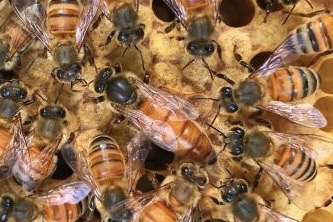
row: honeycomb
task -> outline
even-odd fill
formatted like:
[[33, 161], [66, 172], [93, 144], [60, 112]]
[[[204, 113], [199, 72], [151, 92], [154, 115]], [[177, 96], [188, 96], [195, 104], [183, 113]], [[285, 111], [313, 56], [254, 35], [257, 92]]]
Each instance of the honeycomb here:
[[[264, 60], [287, 35], [292, 29], [311, 19], [291, 15], [286, 24], [281, 24], [286, 15], [279, 10], [270, 14], [265, 24], [263, 20], [266, 12], [260, 8], [261, 0], [223, 0], [221, 6], [222, 22], [216, 24], [213, 38], [220, 44], [222, 51], [222, 64], [215, 53], [206, 60], [211, 68], [225, 74], [236, 82], [247, 78], [249, 74], [247, 70], [238, 64], [233, 55], [234, 44], [238, 46], [238, 53], [242, 55], [244, 61], [251, 61], [252, 65], [257, 65]], [[187, 40], [179, 41], [177, 37], [186, 35], [184, 28], [178, 26], [168, 34], [161, 33], [173, 20], [173, 16], [161, 6], [161, 0], [141, 0], [138, 13], [140, 22], [145, 24], [145, 39], [137, 45], [142, 51], [146, 68], [150, 74], [150, 84], [159, 87], [166, 87], [186, 93], [195, 92], [212, 97], [218, 98], [220, 88], [229, 85], [224, 81], [218, 78], [211, 79], [209, 73], [200, 60], [196, 60], [183, 70], [182, 69], [192, 58], [185, 50]], [[87, 150], [89, 142], [94, 135], [103, 132], [110, 134], [124, 151], [126, 145], [135, 134], [134, 128], [127, 122], [116, 124], [115, 119], [119, 116], [110, 109], [108, 102], [95, 104], [90, 100], [98, 96], [94, 91], [92, 83], [87, 88], [76, 84], [74, 93], [67, 84], [63, 87], [53, 79], [50, 73], [56, 65], [50, 55], [48, 58], [38, 57], [27, 73], [17, 70], [20, 74], [20, 78], [31, 91], [38, 89], [51, 104], [62, 89], [58, 102], [67, 108], [67, 135], [62, 139], [62, 143], [66, 141], [70, 132], [80, 131], [76, 144], [78, 150]], [[330, 102], [333, 102], [333, 79], [330, 72], [333, 68], [333, 55], [320, 58], [311, 68], [317, 71], [322, 81], [320, 90], [304, 101], [312, 104], [322, 112], [328, 121], [327, 127], [320, 129], [312, 129], [301, 126], [273, 114], [264, 113], [264, 118], [271, 123], [275, 131], [290, 133], [305, 133], [322, 135], [333, 139], [333, 107]], [[113, 42], [107, 46], [103, 46], [107, 37], [115, 28], [104, 16], [97, 28], [89, 30], [86, 40], [92, 51], [98, 71], [119, 62], [124, 70], [132, 73], [142, 79], [144, 75], [137, 51], [131, 48], [123, 55], [124, 48]], [[272, 209], [300, 221], [307, 210], [302, 210], [288, 201], [285, 195], [267, 174], [263, 174], [258, 187], [253, 194], [259, 202], [265, 204], [264, 200], [273, 200]], [[234, 162], [227, 158], [223, 153], [216, 164], [206, 168], [212, 183], [217, 184], [228, 177], [226, 168], [232, 171], [234, 175], [241, 176], [245, 169], [247, 178], [253, 178], [259, 167], [252, 161], [247, 161], [243, 164]], [[332, 188], [333, 174], [328, 169], [322, 168], [314, 182], [321, 188], [315, 194], [311, 188], [306, 189], [301, 201], [305, 203], [316, 203], [321, 195], [327, 195], [328, 190], [333, 196]], [[206, 219], [213, 218], [229, 221], [235, 221], [228, 206], [217, 206], [208, 198], [202, 198], [199, 204], [202, 212], [202, 217]], [[333, 10], [333, 0], [319, 0], [311, 2], [314, 8], [310, 8], [306, 1], [299, 1], [296, 6], [294, 12], [306, 13], [316, 10], [326, 8]], [[202, 114], [201, 118], [211, 121], [218, 105], [208, 101], [192, 101]], [[236, 114], [228, 114], [222, 111], [213, 125], [224, 133], [231, 127], [230, 119], [238, 119]], [[22, 67], [26, 67], [43, 49], [42, 45], [35, 41], [24, 54], [22, 61]], [[19, 185], [12, 179], [0, 182], [0, 193], [15, 193], [19, 196], [24, 196]], [[0, 5], [2, 22], [13, 13], [8, 0], [1, 0]], [[82, 78], [89, 82], [95, 79], [96, 73], [93, 67], [86, 64], [83, 69]], [[49, 178], [43, 184], [42, 190], [53, 188], [66, 181]], [[208, 132], [216, 146], [216, 150], [221, 150], [221, 140], [211, 128]], [[44, 101], [37, 101], [24, 111], [35, 114], [41, 105], [45, 105]], [[218, 190], [209, 185], [206, 190], [205, 195], [219, 198], [220, 194]], [[107, 213], [101, 203], [97, 201], [97, 207], [104, 220]], [[302, 57], [296, 64], [304, 64], [312, 58]], [[326, 158], [322, 164], [333, 162], [333, 156]], [[333, 213], [333, 204], [325, 209]], [[42, 222], [42, 213], [34, 220]], [[109, 5], [115, 4], [112, 0], [106, 0]], [[125, 181], [120, 181], [120, 186], [125, 186]], [[266, 218], [261, 218], [260, 221], [271, 221]], [[27, 197], [34, 201], [34, 195]], [[74, 175], [65, 180], [70, 180]], [[289, 10], [288, 6], [283, 10]]]

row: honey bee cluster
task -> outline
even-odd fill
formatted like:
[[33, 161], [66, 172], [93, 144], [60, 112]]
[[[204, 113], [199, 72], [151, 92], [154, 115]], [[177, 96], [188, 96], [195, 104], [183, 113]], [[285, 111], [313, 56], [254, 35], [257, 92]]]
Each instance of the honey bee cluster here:
[[332, 78], [330, 72], [333, 68], [333, 27], [332, 0], [313, 1], [309, 0], [0, 0], [0, 149], [0, 221], [56, 221], [60, 222], [89, 221], [195, 222], [258, 221], [333, 221], [333, 132]]

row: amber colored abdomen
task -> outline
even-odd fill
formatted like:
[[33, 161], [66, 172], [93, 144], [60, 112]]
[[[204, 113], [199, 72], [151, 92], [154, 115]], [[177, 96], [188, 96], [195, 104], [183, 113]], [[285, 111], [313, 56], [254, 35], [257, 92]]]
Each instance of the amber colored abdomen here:
[[326, 51], [333, 48], [333, 32], [332, 28], [333, 24], [333, 15], [322, 15], [315, 20], [304, 24], [300, 26], [294, 31], [290, 34], [294, 37], [292, 43], [297, 53], [302, 54], [311, 54]]
[[79, 15], [80, 11], [78, 3], [76, 0], [52, 0], [49, 4], [47, 14], [47, 23], [49, 31], [52, 34], [58, 35], [59, 34], [71, 34], [75, 33], [76, 29], [79, 19]]
[[312, 180], [316, 177], [317, 173], [316, 163], [315, 163], [314, 159], [313, 159], [307, 155], [302, 151], [298, 149], [292, 148], [285, 145], [284, 145], [279, 148], [280, 150], [278, 158], [274, 162], [283, 169], [287, 176], [289, 176], [297, 180], [307, 182]]
[[5, 33], [10, 39], [10, 48], [8, 54], [9, 59], [11, 57], [18, 51], [23, 50], [31, 39], [30, 34], [25, 29], [15, 22], [11, 20], [9, 20], [8, 25], [7, 23]]
[[140, 216], [139, 221], [140, 222], [174, 222], [178, 221], [176, 213], [170, 209], [166, 206], [165, 202], [159, 201], [158, 202], [152, 203], [145, 207]]
[[90, 145], [89, 160], [90, 169], [94, 178], [97, 182], [101, 184], [105, 182], [111, 183], [120, 178], [124, 177], [124, 162], [122, 153], [118, 146], [111, 138], [106, 135], [99, 135], [93, 139]]
[[43, 207], [43, 216], [46, 221], [53, 222], [73, 222], [77, 220], [83, 213], [81, 204], [69, 204], [65, 203], [67, 204], [49, 206], [45, 205]]
[[2, 159], [4, 154], [5, 155], [8, 151], [8, 149], [10, 149], [9, 145], [12, 138], [12, 134], [7, 131], [9, 130], [6, 130], [0, 129], [0, 158]]
[[284, 102], [291, 102], [303, 99], [313, 94], [318, 90], [320, 85], [320, 81], [318, 76], [315, 72], [310, 69], [303, 67], [290, 66], [286, 68], [279, 69], [275, 72], [269, 76], [267, 83], [270, 94], [272, 100]]
[[[204, 161], [208, 157], [213, 154], [213, 149], [210, 141], [207, 136], [202, 130], [198, 124], [191, 120], [186, 120], [180, 113], [176, 114], [172, 113], [166, 109], [157, 105], [147, 99], [140, 105], [140, 110], [146, 115], [153, 119], [162, 121], [168, 123], [171, 127], [175, 135], [175, 140], [177, 140], [178, 146], [176, 153], [181, 156], [185, 156], [191, 160], [196, 162], [200, 162]], [[180, 118], [176, 118], [177, 115]]]

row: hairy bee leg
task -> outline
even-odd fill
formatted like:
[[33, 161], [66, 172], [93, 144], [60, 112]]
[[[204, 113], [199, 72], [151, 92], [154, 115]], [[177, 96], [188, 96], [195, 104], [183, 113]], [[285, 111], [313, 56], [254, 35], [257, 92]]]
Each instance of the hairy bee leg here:
[[270, 129], [272, 129], [272, 126], [270, 122], [260, 117], [262, 115], [263, 111], [264, 110], [260, 110], [256, 112], [255, 112], [249, 116], [249, 120], [252, 124], [257, 125], [258, 125], [258, 124], [266, 127]]
[[109, 44], [111, 44], [109, 43], [113, 40], [112, 39], [116, 33], [116, 32], [114, 29], [108, 36], [104, 45], [100, 45], [103, 46], [107, 46]]
[[164, 29], [163, 33], [166, 33], [164, 34], [171, 32], [177, 25], [180, 21], [179, 19], [175, 19], [169, 26]]
[[260, 168], [257, 174], [255, 175], [253, 185], [253, 189], [257, 188], [259, 183], [259, 181], [264, 171], [264, 170], [260, 165]]
[[87, 44], [83, 44], [84, 56], [84, 60], [88, 60], [89, 64], [95, 68], [96, 73], [98, 73], [98, 70], [95, 64], [95, 60], [90, 48], [89, 47]]
[[242, 56], [238, 53], [237, 52], [237, 47], [238, 49], [237, 45], [234, 45], [233, 52], [234, 57], [240, 65], [248, 69], [248, 72], [253, 73], [255, 70], [251, 64], [243, 60]]

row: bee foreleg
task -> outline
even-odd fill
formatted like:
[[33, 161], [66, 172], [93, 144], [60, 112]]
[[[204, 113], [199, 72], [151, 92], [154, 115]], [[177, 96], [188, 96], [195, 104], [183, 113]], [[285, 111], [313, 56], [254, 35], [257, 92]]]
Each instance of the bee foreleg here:
[[253, 185], [253, 189], [254, 189], [258, 186], [260, 178], [261, 178], [262, 174], [264, 171], [264, 170], [260, 165], [260, 168], [257, 174], [255, 175]]
[[252, 73], [256, 70], [252, 67], [252, 65], [243, 60], [242, 56], [238, 53], [237, 52], [237, 47], [238, 49], [237, 45], [234, 45], [233, 52], [234, 57], [240, 65], [248, 69], [248, 72]]
[[225, 205], [225, 203], [221, 201], [220, 201], [214, 197], [209, 197], [215, 204], [220, 205]]
[[114, 29], [109, 35], [106, 40], [106, 43], [103, 45], [101, 46], [105, 46], [109, 44], [112, 40], [112, 39], [114, 36], [116, 32]]
[[98, 70], [95, 64], [94, 56], [93, 55], [88, 45], [84, 44], [83, 43], [84, 56], [84, 60], [88, 60], [88, 61], [90, 65], [90, 66], [94, 66], [96, 73], [98, 73]]

